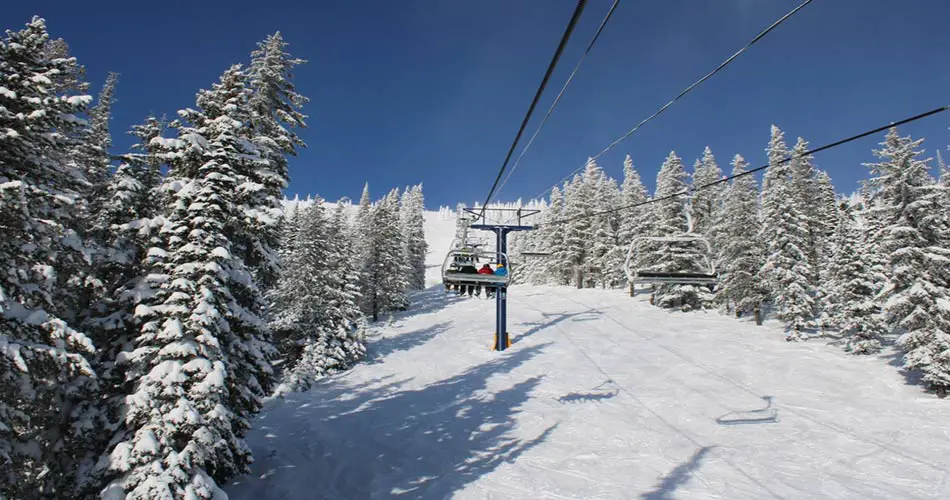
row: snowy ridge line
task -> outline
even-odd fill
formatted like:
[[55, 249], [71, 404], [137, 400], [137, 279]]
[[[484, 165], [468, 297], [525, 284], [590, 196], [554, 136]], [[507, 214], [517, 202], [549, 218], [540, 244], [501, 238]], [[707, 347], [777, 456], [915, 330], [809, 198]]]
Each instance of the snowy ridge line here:
[[487, 197], [484, 205], [487, 206], [495, 191], [502, 176], [521, 137], [529, 122], [535, 108], [554, 70], [558, 63], [562, 53], [586, 5], [587, 0], [578, 0], [578, 3], [561, 39], [554, 55], [549, 65], [538, 89], [525, 116], [517, 134], [510, 147], [502, 166], [495, 179]]
[[878, 127], [804, 152], [799, 155], [786, 157], [774, 164], [766, 164], [739, 174], [724, 177], [716, 181], [698, 186], [688, 188], [664, 197], [654, 198], [641, 202], [622, 206], [598, 212], [594, 212], [573, 217], [551, 221], [547, 225], [557, 225], [581, 219], [610, 214], [662, 201], [666, 201], [681, 196], [688, 195], [707, 188], [728, 182], [734, 179], [763, 171], [771, 167], [784, 164], [799, 156], [804, 157], [843, 145], [892, 128], [919, 120], [949, 110], [950, 106], [943, 106], [898, 121], [889, 123]]
[[[522, 159], [537, 137], [545, 124], [552, 114], [583, 63], [595, 44], [619, 4], [619, 0], [614, 0], [607, 13], [587, 47], [584, 53], [579, 60], [565, 82], [560, 91], [552, 103], [547, 112], [524, 147], [505, 178], [497, 190], [496, 195], [501, 192], [519, 165]], [[490, 198], [486, 203], [491, 202]]]
[[[628, 396], [662, 423], [700, 449], [709, 449], [711, 453], [718, 447], [703, 444], [696, 438], [667, 420], [662, 415], [647, 404], [632, 391], [613, 377], [598, 363], [592, 358], [588, 352], [567, 335], [560, 324], [553, 324], [552, 327], [581, 353], [591, 364], [595, 368], [611, 382]], [[737, 465], [727, 457], [719, 454], [720, 459], [749, 480], [766, 491], [774, 498], [780, 499], [784, 498]], [[592, 309], [594, 308], [573, 298], [568, 299], [581, 306]], [[652, 338], [647, 338], [638, 334], [642, 338], [652, 342]], [[605, 317], [614, 321], [608, 314], [604, 313]], [[536, 311], [542, 311], [528, 306]], [[615, 342], [611, 341], [615, 345], [619, 345]], [[629, 350], [624, 349], [627, 353]]]
[[[739, 56], [777, 27], [799, 11], [812, 2], [812, 0], [806, 0], [801, 4], [791, 10], [757, 35], [749, 42], [711, 71], [688, 87], [654, 113], [643, 120], [622, 136], [614, 141], [590, 159], [596, 160], [603, 155], [631, 136], [645, 124], [657, 117], [671, 107], [674, 103], [727, 66]], [[586, 164], [578, 168], [545, 190], [539, 193], [536, 197], [545, 196], [554, 187], [569, 179], [585, 167]]]
[[[782, 404], [781, 408], [792, 414], [816, 424], [888, 451], [895, 454], [942, 472], [950, 473], [946, 468], [898, 448], [894, 448], [890, 445], [879, 441], [873, 438], [865, 437], [851, 431], [843, 429], [833, 424], [821, 420], [796, 410], [791, 406]], [[648, 337], [627, 326], [609, 314], [605, 312], [603, 316], [627, 331], [678, 357], [691, 365], [704, 371], [709, 374], [727, 382], [739, 389], [758, 398], [765, 393], [740, 383], [679, 352], [674, 349], [655, 341], [655, 337]], [[591, 308], [591, 306], [572, 297], [570, 300], [584, 307]], [[624, 388], [618, 382], [617, 385], [629, 393], [630, 391]], [[572, 340], [568, 339], [573, 345], [578, 346]], [[582, 349], [578, 348], [586, 356]]]

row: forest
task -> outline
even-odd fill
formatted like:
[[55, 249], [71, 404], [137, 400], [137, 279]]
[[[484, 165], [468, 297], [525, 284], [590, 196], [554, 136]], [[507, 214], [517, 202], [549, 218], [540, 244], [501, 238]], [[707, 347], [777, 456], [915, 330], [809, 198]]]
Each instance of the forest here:
[[318, 200], [285, 214], [284, 190], [289, 182], [288, 159], [305, 145], [293, 130], [306, 126], [305, 97], [297, 92], [290, 73], [302, 60], [291, 56], [279, 31], [263, 39], [246, 62], [232, 65], [172, 118], [149, 116], [129, 131], [138, 141], [129, 152], [114, 152], [109, 125], [119, 75], [109, 74], [96, 100], [90, 94], [85, 71], [64, 40], [52, 38], [43, 19], [35, 16], [23, 29], [8, 31], [0, 43], [0, 232], [0, 417], [0, 498], [118, 498], [139, 499], [212, 498], [221, 493], [219, 485], [246, 471], [253, 458], [243, 439], [266, 397], [307, 387], [316, 378], [351, 367], [365, 356], [365, 321], [409, 306], [409, 290], [422, 288], [426, 246], [422, 226], [424, 201], [421, 184], [372, 202], [367, 187], [355, 218]]
[[861, 355], [879, 352], [883, 343], [896, 343], [904, 352], [904, 369], [922, 372], [925, 385], [943, 397], [950, 388], [950, 195], [950, 172], [938, 149], [935, 160], [924, 156], [923, 140], [901, 135], [892, 127], [865, 167], [868, 173], [859, 192], [849, 196], [837, 195], [828, 173], [815, 167], [807, 141], [800, 137], [789, 149], [783, 131], [773, 124], [767, 148], [768, 166], [760, 187], [742, 155], [733, 156], [729, 183], [708, 146], [689, 174], [675, 151], [669, 154], [656, 177], [656, 190], [651, 197], [628, 154], [621, 185], [592, 160], [572, 179], [552, 188], [536, 231], [516, 235], [511, 253], [551, 254], [542, 258], [524, 258], [516, 279], [521, 283], [571, 285], [579, 288], [628, 286], [623, 263], [636, 236], [700, 235], [710, 242], [712, 252], [698, 245], [664, 241], [645, 248], [634, 268], [659, 272], [708, 271], [710, 262], [719, 275], [719, 285], [712, 291], [702, 285], [660, 284], [651, 293], [656, 306], [689, 310], [714, 307], [739, 316], [750, 314], [774, 316], [785, 325], [787, 341], [800, 341], [817, 336], [836, 337], [847, 352]]

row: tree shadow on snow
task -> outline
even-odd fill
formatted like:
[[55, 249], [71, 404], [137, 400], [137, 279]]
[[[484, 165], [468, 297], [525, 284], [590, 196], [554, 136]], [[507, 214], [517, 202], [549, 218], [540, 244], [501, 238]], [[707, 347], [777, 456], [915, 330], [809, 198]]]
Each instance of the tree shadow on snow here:
[[699, 468], [701, 462], [707, 453], [709, 453], [715, 446], [705, 446], [698, 449], [690, 459], [674, 468], [670, 473], [663, 477], [655, 489], [640, 496], [644, 500], [668, 500], [672, 498], [671, 495], [680, 487], [688, 482], [693, 472]]
[[410, 293], [410, 306], [408, 310], [396, 313], [394, 317], [401, 318], [405, 318], [432, 312], [436, 310], [442, 309], [451, 304], [464, 300], [465, 299], [454, 292], [446, 291], [443, 284], [439, 284], [428, 287], [424, 290], [417, 291]]
[[424, 328], [409, 332], [397, 334], [386, 337], [379, 337], [371, 338], [367, 344], [367, 354], [364, 363], [371, 364], [379, 363], [388, 355], [398, 351], [407, 351], [422, 345], [435, 338], [440, 334], [448, 330], [452, 324], [451, 322], [442, 322]]
[[539, 353], [547, 344], [509, 351], [504, 356], [469, 369], [453, 377], [419, 388], [406, 387], [408, 381], [377, 380], [356, 387], [341, 381], [316, 388], [308, 393], [292, 395], [268, 411], [249, 440], [258, 462], [253, 467], [253, 473], [240, 479], [240, 487], [228, 487], [232, 499], [283, 498], [289, 499], [340, 498], [447, 498], [467, 485], [543, 442], [555, 429], [556, 425], [531, 431], [521, 427], [519, 433], [534, 436], [526, 439], [514, 435], [520, 409], [540, 382], [540, 377], [526, 378], [503, 389], [487, 391], [488, 379], [498, 374], [508, 381], [510, 372]]
[[904, 352], [898, 348], [895, 348], [892, 352], [888, 353], [880, 354], [881, 358], [887, 359], [888, 364], [896, 368], [903, 377], [906, 385], [923, 388], [925, 384], [923, 381], [923, 373], [918, 370], [909, 370], [904, 367]]

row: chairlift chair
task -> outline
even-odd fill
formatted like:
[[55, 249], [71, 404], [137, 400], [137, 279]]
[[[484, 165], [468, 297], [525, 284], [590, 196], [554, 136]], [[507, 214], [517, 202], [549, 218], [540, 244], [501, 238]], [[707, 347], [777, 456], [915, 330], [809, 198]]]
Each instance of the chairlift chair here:
[[[718, 282], [718, 276], [714, 264], [708, 257], [712, 252], [711, 246], [706, 238], [700, 235], [687, 233], [683, 235], [662, 237], [649, 237], [643, 236], [634, 238], [629, 248], [624, 265], [624, 270], [629, 282], [634, 285], [639, 284], [665, 284], [704, 285], [713, 288]], [[645, 271], [633, 266], [640, 261], [641, 248], [645, 242], [701, 243], [705, 248], [706, 252], [703, 257], [706, 265], [706, 269], [686, 272], [659, 272]]]
[[[456, 249], [448, 253], [442, 267], [442, 274], [443, 284], [447, 286], [456, 285], [468, 285], [492, 287], [503, 287], [509, 284], [512, 272], [507, 255], [503, 253], [482, 251], [466, 249]], [[507, 273], [503, 275], [473, 274], [460, 272], [461, 265], [474, 265], [482, 262], [490, 264], [503, 263], [507, 269]]]

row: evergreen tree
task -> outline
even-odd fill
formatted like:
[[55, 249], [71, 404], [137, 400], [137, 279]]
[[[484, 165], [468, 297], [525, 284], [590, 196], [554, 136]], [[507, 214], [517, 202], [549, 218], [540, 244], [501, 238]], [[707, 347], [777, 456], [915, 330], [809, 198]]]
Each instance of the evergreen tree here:
[[570, 268], [568, 262], [568, 255], [565, 243], [565, 234], [563, 225], [556, 222], [565, 218], [565, 204], [563, 192], [568, 191], [566, 187], [562, 190], [556, 186], [551, 189], [550, 200], [550, 205], [543, 215], [539, 236], [547, 252], [551, 253], [551, 256], [546, 258], [546, 282], [557, 285], [565, 285], [570, 283]]
[[373, 314], [373, 299], [375, 295], [372, 279], [374, 272], [372, 268], [372, 246], [373, 241], [372, 228], [373, 206], [369, 191], [368, 183], [366, 183], [362, 193], [354, 227], [354, 233], [353, 240], [357, 248], [357, 252], [360, 280], [361, 309], [365, 315]]
[[[334, 360], [339, 369], [347, 369], [366, 356], [365, 340], [366, 323], [359, 306], [361, 299], [359, 285], [360, 280], [358, 263], [354, 256], [353, 242], [346, 236], [350, 229], [343, 204], [339, 203], [330, 221], [329, 232], [331, 240], [331, 247], [337, 257], [337, 286], [333, 304], [336, 318], [327, 331], [334, 348]], [[419, 203], [421, 203], [421, 184], [418, 188]]]
[[[86, 72], [85, 67], [77, 63], [67, 66], [64, 71], [48, 74], [52, 92], [59, 94], [73, 94], [86, 95], [89, 85], [86, 79]], [[47, 39], [41, 48], [41, 57], [47, 60], [68, 59], [75, 59], [67, 42], [63, 38], [53, 39]]]
[[144, 198], [137, 208], [138, 213], [145, 218], [153, 218], [157, 215], [158, 207], [164, 206], [163, 200], [164, 194], [158, 190], [162, 180], [162, 168], [168, 160], [162, 155], [162, 149], [164, 142], [163, 134], [166, 128], [166, 122], [149, 115], [144, 123], [133, 126], [130, 133], [139, 141], [131, 147], [134, 152], [122, 155], [124, 161], [135, 167], [134, 172], [149, 196]]
[[368, 289], [366, 293], [372, 319], [376, 322], [382, 313], [406, 309], [409, 305], [407, 293], [408, 285], [401, 267], [405, 259], [399, 225], [399, 190], [395, 189], [373, 207], [369, 222], [370, 228], [368, 246], [368, 254], [366, 262]]
[[109, 73], [95, 105], [90, 110], [90, 125], [86, 134], [81, 155], [82, 161], [86, 170], [86, 176], [90, 184], [89, 197], [89, 210], [92, 217], [97, 217], [102, 204], [108, 201], [107, 197], [110, 161], [109, 150], [112, 145], [109, 124], [115, 89], [118, 77], [117, 73]]
[[[835, 252], [834, 243], [837, 228], [840, 221], [835, 192], [829, 175], [823, 171], [818, 171], [814, 184], [815, 189], [814, 210], [816, 216], [813, 234], [817, 258], [816, 267], [812, 272], [816, 277], [817, 302], [820, 308], [819, 321], [823, 328], [834, 322], [833, 317], [837, 314], [830, 310], [832, 299], [826, 293], [827, 285], [833, 281], [831, 268], [835, 266], [833, 261]], [[853, 217], [849, 209], [848, 215]]]
[[313, 381], [321, 377], [350, 367], [364, 355], [362, 315], [358, 308], [358, 293], [355, 280], [355, 264], [346, 253], [349, 249], [345, 233], [345, 215], [340, 208], [331, 218], [326, 212], [322, 199], [318, 198], [300, 215], [299, 228], [292, 246], [294, 253], [287, 263], [275, 290], [275, 330], [280, 331], [282, 362], [285, 383], [290, 390], [307, 389]]
[[873, 152], [882, 161], [868, 164], [873, 176], [870, 182], [881, 202], [881, 216], [886, 222], [881, 243], [886, 254], [890, 256], [889, 265], [891, 272], [890, 282], [881, 294], [889, 324], [903, 332], [898, 342], [905, 351], [904, 367], [922, 371], [925, 383], [940, 394], [945, 394], [950, 385], [950, 310], [944, 305], [950, 303], [950, 273], [946, 264], [950, 258], [950, 250], [944, 244], [950, 227], [945, 204], [946, 194], [929, 174], [927, 162], [918, 158], [923, 153], [918, 149], [922, 141], [899, 136], [893, 127], [887, 135], [882, 149]]
[[767, 285], [779, 319], [785, 323], [788, 334], [787, 340], [801, 340], [804, 329], [812, 325], [814, 314], [814, 303], [811, 273], [807, 255], [808, 229], [802, 215], [801, 198], [795, 195], [792, 167], [786, 157], [787, 152], [782, 131], [773, 125], [770, 143], [767, 149], [770, 166], [764, 177], [763, 184], [762, 221], [759, 239], [765, 246], [765, 260], [760, 272], [762, 279]]
[[[758, 192], [755, 179], [750, 175], [744, 175], [733, 180], [724, 194], [723, 214], [719, 226], [721, 245], [717, 259], [720, 263], [720, 287], [717, 293], [720, 301], [734, 308], [737, 315], [757, 310], [763, 298], [764, 290], [758, 278], [758, 271], [762, 264], [762, 253], [756, 235], [759, 222]], [[732, 176], [741, 175], [747, 171], [748, 164], [741, 155], [736, 155], [733, 160]]]
[[855, 354], [868, 354], [877, 352], [881, 349], [880, 338], [885, 332], [884, 325], [879, 321], [880, 308], [874, 301], [875, 289], [871, 268], [862, 251], [865, 234], [851, 215], [849, 207], [843, 207], [839, 216], [833, 244], [834, 251], [827, 280], [822, 284], [829, 288], [823, 295], [828, 303], [833, 321], [849, 339], [844, 349]]
[[77, 329], [77, 309], [83, 284], [72, 280], [87, 273], [88, 252], [77, 228], [82, 226], [79, 217], [85, 210], [84, 190], [87, 183], [84, 170], [68, 157], [81, 144], [82, 122], [77, 116], [92, 101], [90, 96], [76, 93], [60, 79], [79, 72], [75, 58], [53, 57], [48, 49], [49, 37], [44, 19], [34, 17], [21, 31], [8, 31], [0, 44], [0, 229], [4, 236], [0, 240], [0, 411], [0, 495], [14, 498], [73, 497], [78, 463], [84, 458], [94, 426], [97, 380], [88, 358], [95, 350], [89, 337]]
[[589, 202], [582, 204], [588, 208], [583, 214], [588, 221], [589, 230], [586, 238], [585, 259], [582, 265], [585, 286], [590, 287], [599, 286], [605, 287], [614, 285], [612, 276], [620, 269], [614, 269], [609, 260], [609, 253], [616, 245], [616, 217], [610, 213], [603, 213], [616, 207], [619, 196], [619, 190], [614, 180], [608, 178], [598, 164], [593, 159], [589, 160], [582, 178], [583, 189], [578, 192], [579, 196], [589, 196]]
[[827, 207], [823, 206], [816, 177], [816, 170], [812, 162], [813, 156], [805, 154], [808, 150], [808, 142], [799, 137], [791, 152], [791, 158], [789, 162], [790, 182], [790, 193], [794, 198], [798, 208], [798, 217], [802, 227], [804, 239], [802, 249], [808, 258], [807, 263], [810, 270], [810, 285], [814, 288], [818, 283], [821, 253], [820, 245], [822, 236], [832, 231], [834, 226], [828, 227], [834, 221], [825, 221], [821, 219], [822, 213]]
[[421, 290], [425, 288], [425, 261], [427, 249], [424, 231], [424, 201], [421, 184], [405, 190], [401, 201], [400, 214], [404, 252], [406, 256], [406, 269], [409, 288], [415, 290]]
[[[695, 191], [690, 202], [691, 214], [694, 232], [711, 238], [713, 235], [717, 212], [719, 212], [725, 187], [725, 184], [719, 184], [707, 188]], [[720, 180], [724, 177], [722, 171], [717, 164], [710, 148], [707, 146], [704, 151], [702, 161], [697, 161], [692, 179], [694, 189]]]
[[[654, 203], [655, 231], [656, 236], [681, 236], [689, 231], [688, 217], [686, 204], [687, 198], [686, 172], [679, 157], [672, 150], [658, 173], [655, 199], [661, 199], [676, 195], [675, 197]], [[674, 242], [660, 242], [653, 245], [654, 249], [647, 258], [647, 270], [655, 272], [693, 272], [704, 267], [703, 250], [693, 244]], [[656, 287], [655, 302], [660, 307], [680, 307], [683, 311], [701, 307], [709, 297], [709, 293], [693, 285], [663, 284]]]
[[588, 249], [591, 227], [591, 221], [589, 217], [585, 217], [591, 210], [592, 196], [585, 185], [581, 176], [577, 174], [573, 178], [570, 184], [565, 187], [564, 194], [564, 218], [567, 222], [559, 229], [564, 232], [563, 241], [563, 257], [562, 264], [569, 279], [579, 289], [583, 287], [585, 282], [585, 262], [588, 257]]
[[649, 235], [649, 205], [635, 206], [646, 203], [649, 199], [649, 194], [633, 164], [632, 158], [628, 154], [624, 161], [624, 179], [620, 192], [620, 199], [618, 203], [621, 207], [634, 207], [624, 209], [618, 212], [619, 223], [617, 233], [617, 245], [614, 250], [613, 261], [621, 266], [624, 264], [630, 246], [636, 237]]
[[248, 126], [241, 133], [253, 143], [260, 154], [258, 161], [248, 162], [237, 172], [242, 176], [238, 186], [237, 202], [242, 208], [242, 223], [235, 231], [236, 254], [246, 261], [258, 285], [265, 291], [275, 285], [279, 272], [279, 265], [276, 247], [279, 243], [279, 222], [281, 215], [282, 191], [289, 183], [288, 156], [296, 156], [298, 147], [305, 147], [305, 143], [290, 129], [306, 126], [305, 116], [300, 110], [309, 99], [297, 92], [292, 80], [292, 69], [306, 61], [292, 57], [285, 50], [287, 45], [279, 31], [258, 43], [258, 49], [251, 53], [251, 62], [245, 73], [248, 94], [246, 106]]
[[143, 324], [132, 351], [120, 354], [118, 362], [126, 364], [126, 380], [132, 392], [126, 400], [125, 425], [116, 436], [108, 465], [114, 476], [106, 490], [124, 491], [128, 498], [213, 498], [221, 493], [216, 485], [246, 471], [251, 458], [242, 436], [249, 427], [248, 417], [260, 409], [260, 398], [268, 392], [272, 377], [269, 359], [273, 351], [263, 334], [263, 321], [239, 302], [238, 296], [260, 297], [245, 263], [232, 251], [230, 222], [242, 212], [235, 200], [240, 176], [233, 166], [257, 159], [259, 155], [253, 145], [243, 139], [245, 90], [239, 65], [231, 67], [211, 90], [198, 92], [198, 108], [180, 111], [184, 123], [178, 124], [178, 140], [165, 142], [175, 152], [173, 170], [166, 181], [170, 204], [162, 230], [164, 249], [152, 248], [150, 254], [166, 254], [152, 274], [164, 275], [157, 295], [137, 306], [136, 315]]

